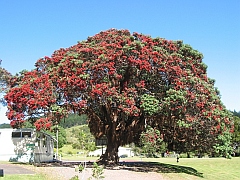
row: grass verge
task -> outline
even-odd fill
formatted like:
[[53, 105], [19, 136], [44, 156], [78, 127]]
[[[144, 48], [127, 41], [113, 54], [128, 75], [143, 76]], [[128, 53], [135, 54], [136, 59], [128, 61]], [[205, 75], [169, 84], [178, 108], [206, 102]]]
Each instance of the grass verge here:
[[3, 179], [6, 180], [48, 180], [50, 179], [46, 176], [42, 174], [28, 175], [22, 175], [16, 174], [18, 175], [4, 175]]

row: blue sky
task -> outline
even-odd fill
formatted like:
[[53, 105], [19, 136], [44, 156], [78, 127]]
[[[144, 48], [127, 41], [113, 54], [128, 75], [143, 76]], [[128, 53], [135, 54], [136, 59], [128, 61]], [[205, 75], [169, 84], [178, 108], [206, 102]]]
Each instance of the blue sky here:
[[[219, 88], [222, 98], [221, 98], [227, 109], [240, 111], [240, 12], [240, 1], [238, 0], [177, 0], [151, 0], [147, 1], [143, 0], [124, 0], [120, 1], [108, 0], [103, 1], [95, 0], [82, 1], [76, 0], [61, 1], [57, 0], [36, 0], [32, 1], [26, 0], [0, 0], [0, 59], [2, 59], [2, 66], [14, 74], [24, 69], [30, 70], [34, 68], [35, 61], [44, 56], [50, 56], [54, 50], [71, 46], [77, 43], [77, 41], [85, 40], [88, 36], [92, 36], [101, 31], [106, 30], [111, 28], [124, 29], [149, 35], [153, 37], [161, 37], [170, 40], [182, 40], [204, 54], [204, 61], [208, 66], [208, 76], [216, 80], [215, 86]], [[5, 116], [6, 108], [1, 108], [0, 113], [0, 124], [8, 121]]]

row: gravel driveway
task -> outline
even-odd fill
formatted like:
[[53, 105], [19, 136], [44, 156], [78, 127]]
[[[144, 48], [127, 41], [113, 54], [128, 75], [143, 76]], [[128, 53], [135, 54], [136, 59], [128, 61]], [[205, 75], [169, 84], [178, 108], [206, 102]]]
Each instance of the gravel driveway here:
[[16, 174], [35, 174], [35, 172], [29, 169], [24, 168], [24, 166], [21, 166], [17, 164], [2, 164], [2, 162], [0, 165], [0, 169], [4, 170], [3, 171], [3, 175]]
[[[81, 180], [86, 180], [90, 177], [92, 177], [92, 170], [91, 166], [87, 166], [83, 172], [81, 173], [75, 172], [75, 170], [74, 166], [63, 166], [59, 165], [39, 167], [38, 166], [22, 164], [0, 164], [1, 169], [4, 169], [5, 174], [32, 174], [39, 173], [44, 174], [48, 177], [47, 180], [68, 180], [77, 175]], [[167, 180], [159, 173], [155, 172], [154, 168], [151, 167], [151, 169], [147, 169], [140, 165], [141, 166], [134, 166], [122, 165], [117, 167], [109, 169], [109, 168], [102, 170], [104, 171], [103, 175], [105, 180], [159, 180]]]
[[[134, 180], [132, 179], [141, 180], [164, 180], [163, 176], [159, 173], [153, 172], [136, 172], [131, 170], [121, 169], [116, 170], [112, 169], [104, 169], [104, 180]], [[92, 169], [90, 168], [86, 168], [84, 172], [80, 173], [76, 172], [74, 168], [66, 167], [34, 167], [34, 171], [41, 173], [47, 174], [51, 179], [68, 180], [74, 176], [77, 175], [79, 176], [79, 179], [86, 180], [90, 177], [92, 173]]]

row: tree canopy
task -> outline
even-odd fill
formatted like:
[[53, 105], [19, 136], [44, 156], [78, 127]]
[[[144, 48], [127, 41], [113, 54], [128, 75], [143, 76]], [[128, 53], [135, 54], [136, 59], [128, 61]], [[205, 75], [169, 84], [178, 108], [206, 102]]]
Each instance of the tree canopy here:
[[181, 41], [171, 41], [161, 38], [155, 38], [137, 33], [131, 33], [127, 30], [110, 29], [97, 34], [68, 48], [62, 48], [54, 52], [51, 57], [45, 57], [38, 60], [35, 64], [36, 68], [13, 78], [11, 88], [5, 97], [8, 104], [8, 117], [13, 127], [19, 127], [26, 119], [35, 125], [37, 129], [43, 128], [48, 129], [59, 123], [60, 119], [70, 113], [86, 114], [91, 133], [97, 138], [105, 135], [108, 139], [107, 151], [101, 158], [101, 162], [118, 162], [118, 147], [133, 142], [138, 143], [141, 135], [147, 125], [157, 128], [160, 132], [164, 142], [168, 143], [168, 149], [182, 152], [192, 150], [205, 151], [211, 149], [216, 142], [219, 135], [226, 131], [232, 131], [233, 126], [231, 115], [221, 102], [219, 92], [214, 86], [214, 80], [207, 77], [207, 67], [202, 61], [203, 55], [189, 45], [185, 44]]
[[234, 116], [234, 128], [233, 139], [233, 143], [235, 143], [240, 144], [240, 117], [238, 116]]
[[[11, 75], [5, 68], [1, 67], [1, 63], [2, 61], [0, 58], [0, 94], [2, 97], [2, 93], [3, 94], [7, 91], [8, 87], [9, 84], [12, 76]], [[4, 100], [1, 96], [0, 99], [0, 103], [4, 104]]]

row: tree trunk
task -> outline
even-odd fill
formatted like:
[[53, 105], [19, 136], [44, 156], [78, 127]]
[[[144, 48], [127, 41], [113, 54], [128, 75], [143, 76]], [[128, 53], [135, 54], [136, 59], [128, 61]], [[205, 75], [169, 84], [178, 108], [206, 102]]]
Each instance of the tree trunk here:
[[114, 165], [118, 164], [119, 160], [118, 151], [119, 146], [115, 141], [114, 143], [112, 142], [108, 143], [110, 142], [108, 142], [106, 151], [105, 152], [100, 158], [99, 161], [101, 164], [110, 165]]
[[116, 121], [113, 121], [111, 125], [109, 127], [106, 132], [107, 140], [107, 147], [105, 153], [100, 157], [99, 162], [100, 163], [107, 165], [114, 165], [118, 164], [119, 160], [118, 153], [118, 149], [120, 145], [120, 142], [119, 135], [116, 131]]

